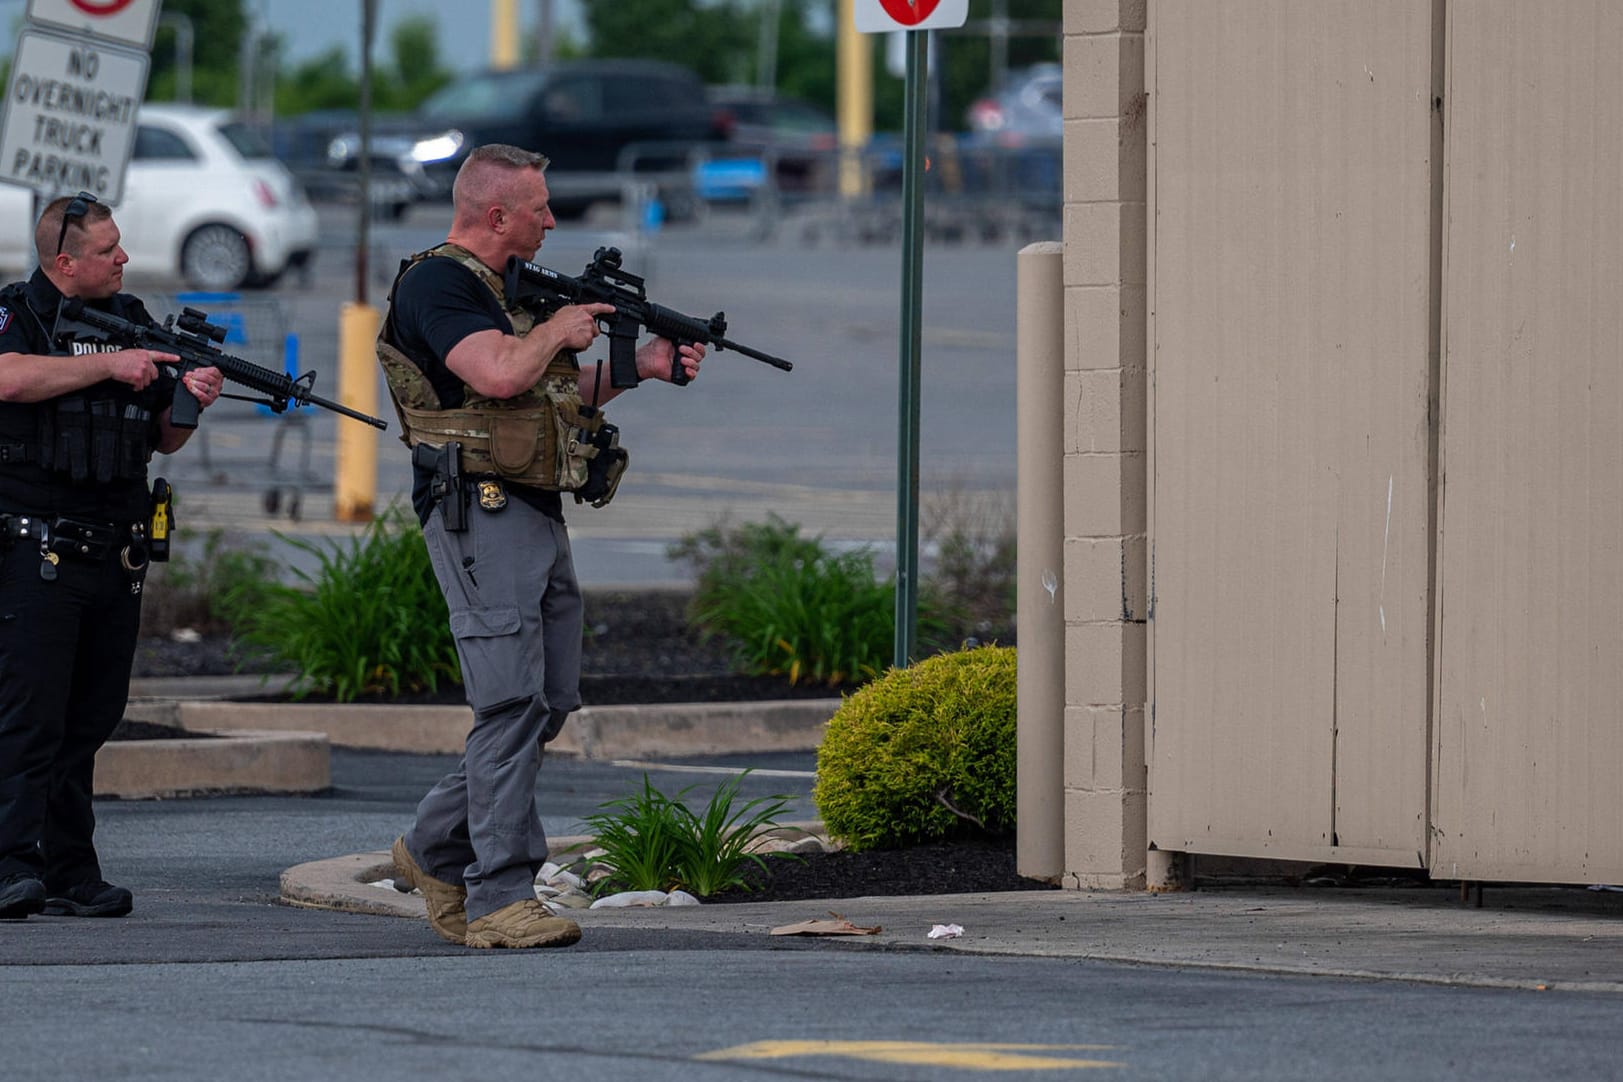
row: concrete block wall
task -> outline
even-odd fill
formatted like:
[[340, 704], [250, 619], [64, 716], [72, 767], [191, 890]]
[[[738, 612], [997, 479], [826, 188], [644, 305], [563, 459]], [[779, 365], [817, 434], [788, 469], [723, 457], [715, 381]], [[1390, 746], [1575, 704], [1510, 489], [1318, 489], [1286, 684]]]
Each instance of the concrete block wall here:
[[1145, 73], [1146, 0], [1065, 0], [1063, 57], [1065, 70], [1064, 274], [1066, 305], [1065, 437], [1065, 796], [1064, 885], [1073, 889], [1142, 887], [1145, 881], [1146, 815], [1145, 741], [1147, 578], [1146, 424], [1147, 128]]

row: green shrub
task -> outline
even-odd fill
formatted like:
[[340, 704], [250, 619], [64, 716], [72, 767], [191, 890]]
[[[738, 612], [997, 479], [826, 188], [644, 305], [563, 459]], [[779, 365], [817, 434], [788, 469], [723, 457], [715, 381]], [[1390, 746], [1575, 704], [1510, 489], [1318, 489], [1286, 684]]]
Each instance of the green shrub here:
[[748, 578], [756, 566], [780, 560], [801, 561], [816, 559], [824, 554], [820, 540], [799, 537], [799, 527], [770, 512], [766, 523], [746, 523], [733, 527], [725, 519], [703, 530], [687, 535], [668, 547], [667, 554], [671, 560], [691, 564], [696, 580], [695, 604], [703, 604], [726, 592], [733, 583]]
[[437, 690], [440, 682], [461, 683], [460, 669], [445, 607], [416, 520], [398, 508], [389, 510], [348, 543], [330, 542], [325, 546], [293, 538], [283, 539], [318, 558], [321, 567], [316, 575], [294, 569], [301, 586], [274, 585], [247, 607], [244, 596], [229, 597], [243, 642], [263, 650], [299, 674], [295, 696], [319, 691], [345, 702], [364, 694], [389, 694]]
[[[748, 888], [747, 869], [766, 866], [762, 855], [751, 851], [755, 840], [776, 828], [776, 818], [787, 807], [786, 796], [753, 798], [737, 809], [733, 807], [743, 775], [728, 780], [717, 788], [703, 813], [695, 815], [682, 800], [689, 788], [669, 798], [654, 787], [645, 773], [641, 792], [601, 805], [608, 810], [585, 818], [597, 847], [605, 851], [601, 861], [612, 870], [609, 876], [597, 882], [593, 893], [602, 894], [620, 890], [686, 890], [703, 899], [731, 888]], [[793, 857], [789, 854], [772, 853], [772, 857]]]
[[[827, 550], [820, 539], [800, 538], [798, 528], [773, 515], [767, 523], [712, 527], [671, 547], [670, 557], [694, 564], [697, 585], [689, 616], [703, 633], [724, 637], [733, 643], [739, 664], [750, 673], [787, 676], [793, 684], [803, 680], [833, 684], [871, 680], [894, 659], [895, 585], [876, 580], [873, 554], [867, 547], [838, 555]], [[918, 615], [921, 636], [939, 632], [940, 621], [927, 608]]]
[[953, 837], [1005, 835], [1014, 828], [1016, 811], [1016, 655], [1012, 647], [985, 647], [931, 657], [905, 669], [896, 669], [847, 697], [830, 722], [819, 751], [814, 800], [828, 831], [854, 850], [900, 847]]

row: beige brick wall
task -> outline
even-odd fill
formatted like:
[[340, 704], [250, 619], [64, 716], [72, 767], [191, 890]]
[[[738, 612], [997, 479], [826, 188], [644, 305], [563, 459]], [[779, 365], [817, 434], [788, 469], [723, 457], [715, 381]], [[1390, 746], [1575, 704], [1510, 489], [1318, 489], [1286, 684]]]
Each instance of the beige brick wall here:
[[1065, 505], [1066, 657], [1064, 883], [1073, 888], [1133, 888], [1144, 884], [1145, 826], [1144, 704], [1146, 696], [1146, 414], [1145, 349], [1146, 217], [1145, 0], [1067, 0], [1064, 6], [1065, 122], [1064, 218], [1066, 313]]

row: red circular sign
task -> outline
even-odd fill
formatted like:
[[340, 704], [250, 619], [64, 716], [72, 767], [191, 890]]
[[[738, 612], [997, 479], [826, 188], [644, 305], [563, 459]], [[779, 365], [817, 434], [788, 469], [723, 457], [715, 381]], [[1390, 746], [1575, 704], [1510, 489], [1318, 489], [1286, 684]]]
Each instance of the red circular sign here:
[[[931, 15], [939, 4], [939, 0], [881, 0], [882, 6], [892, 19], [905, 26], [916, 25]], [[79, 0], [72, 0], [77, 4]]]
[[71, 5], [88, 15], [99, 17], [113, 15], [128, 7], [134, 0], [69, 0]]

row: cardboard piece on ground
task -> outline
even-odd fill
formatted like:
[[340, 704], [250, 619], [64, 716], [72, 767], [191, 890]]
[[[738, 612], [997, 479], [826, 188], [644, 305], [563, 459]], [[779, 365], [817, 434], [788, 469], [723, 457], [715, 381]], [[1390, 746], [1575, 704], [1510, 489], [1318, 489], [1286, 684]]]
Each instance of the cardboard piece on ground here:
[[881, 932], [881, 926], [863, 927], [854, 925], [840, 914], [830, 911], [831, 919], [812, 919], [773, 928], [770, 935], [799, 935], [822, 936], [853, 935], [872, 935]]

